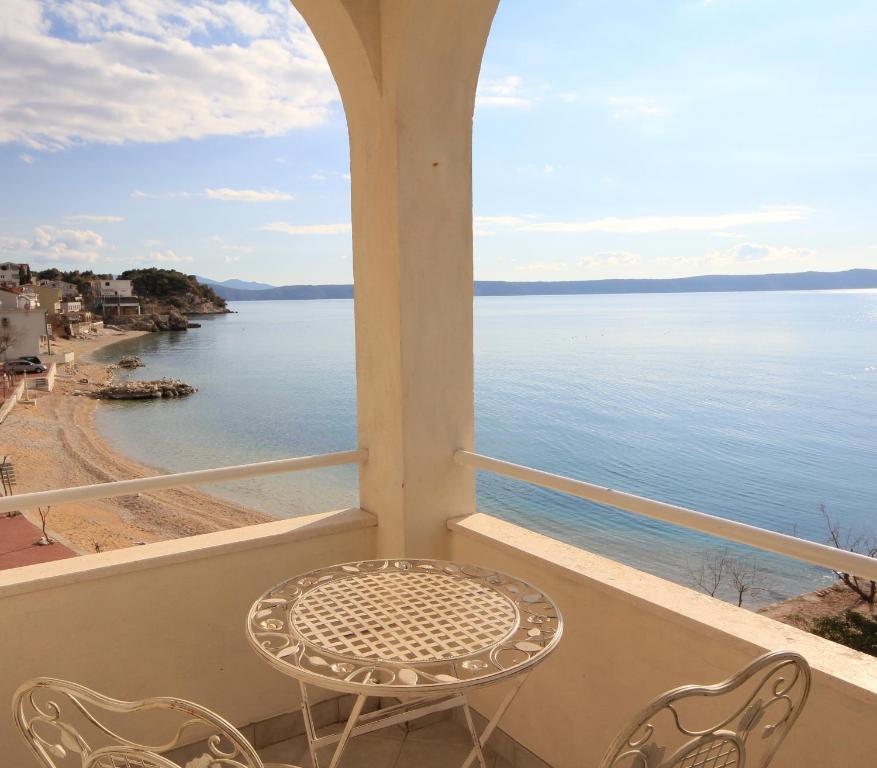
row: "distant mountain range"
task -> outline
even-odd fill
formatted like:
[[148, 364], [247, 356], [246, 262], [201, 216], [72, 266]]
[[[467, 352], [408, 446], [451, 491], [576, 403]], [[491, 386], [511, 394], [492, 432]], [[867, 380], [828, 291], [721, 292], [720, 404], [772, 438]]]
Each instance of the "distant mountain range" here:
[[219, 286], [233, 289], [254, 290], [275, 288], [276, 286], [266, 283], [234, 279], [230, 279], [223, 281], [217, 281], [201, 276], [195, 276], [200, 283], [209, 285], [214, 287]]
[[[580, 281], [516, 282], [495, 281], [474, 281], [475, 296], [603, 294], [711, 292], [819, 290], [877, 288], [877, 269], [853, 269], [839, 272], [810, 272], [758, 275], [714, 275], [664, 279], [615, 279]], [[233, 279], [220, 282], [198, 276], [199, 281], [207, 283], [222, 297], [229, 301], [347, 299], [353, 296], [353, 285], [302, 285], [272, 286], [268, 284]]]

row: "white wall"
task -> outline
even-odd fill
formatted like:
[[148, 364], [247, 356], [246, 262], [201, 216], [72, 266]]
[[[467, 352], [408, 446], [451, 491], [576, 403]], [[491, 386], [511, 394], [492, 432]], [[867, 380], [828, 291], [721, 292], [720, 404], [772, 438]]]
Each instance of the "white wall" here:
[[[298, 708], [298, 685], [258, 657], [245, 638], [245, 621], [249, 607], [263, 593], [283, 579], [330, 563], [370, 558], [375, 547], [374, 518], [356, 509], [264, 524], [0, 572], [0, 659], [0, 704], [8, 709], [17, 686], [36, 676], [45, 675], [76, 681], [116, 698], [129, 699], [160, 695], [177, 696], [201, 702], [240, 726]], [[0, 761], [4, 767], [35, 765], [9, 715], [0, 718]]]
[[[452, 558], [459, 562], [474, 563], [516, 575], [545, 590], [561, 609], [565, 624], [564, 636], [553, 655], [534, 671], [500, 725], [509, 735], [555, 768], [578, 768], [597, 765], [605, 750], [621, 728], [654, 697], [681, 684], [719, 682], [768, 650], [793, 650], [805, 656], [813, 670], [813, 686], [807, 706], [772, 764], [776, 768], [873, 768], [876, 764], [873, 737], [877, 716], [877, 660], [802, 631], [492, 517], [480, 513], [452, 524]], [[474, 706], [485, 715], [493, 712], [500, 692], [496, 687], [475, 693]]]
[[23, 356], [38, 356], [40, 352], [40, 339], [46, 335], [46, 321], [45, 312], [41, 310], [0, 310], [0, 336], [5, 336], [8, 332], [11, 337], [11, 342], [4, 354], [0, 355], [3, 359], [10, 360]]
[[132, 296], [132, 280], [112, 280], [95, 280], [93, 283], [97, 290], [98, 295], [128, 297]]

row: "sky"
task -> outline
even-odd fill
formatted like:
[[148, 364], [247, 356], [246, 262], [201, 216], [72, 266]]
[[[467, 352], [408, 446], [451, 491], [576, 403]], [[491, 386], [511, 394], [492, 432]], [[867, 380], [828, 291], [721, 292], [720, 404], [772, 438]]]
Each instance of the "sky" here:
[[[564, 280], [877, 268], [877, 3], [869, 0], [574, 0], [501, 0], [485, 53], [476, 103], [473, 156], [475, 278], [502, 280]], [[350, 187], [346, 124], [338, 93], [318, 45], [297, 13], [283, 0], [4, 0], [0, 33], [0, 260], [116, 273], [137, 266], [163, 266], [220, 280], [234, 277], [276, 284], [351, 282]]]

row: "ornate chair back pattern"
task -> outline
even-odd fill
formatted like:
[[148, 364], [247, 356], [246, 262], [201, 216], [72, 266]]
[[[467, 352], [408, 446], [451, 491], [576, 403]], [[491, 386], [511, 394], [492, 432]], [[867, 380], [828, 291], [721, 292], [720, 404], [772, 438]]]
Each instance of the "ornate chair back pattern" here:
[[[110, 698], [75, 683], [44, 677], [27, 682], [16, 691], [13, 701], [13, 714], [16, 725], [35, 756], [48, 768], [84, 768], [91, 756], [100, 750], [107, 754], [110, 747], [134, 748], [128, 757], [131, 768], [138, 767], [136, 751], [162, 755], [182, 746], [204, 742], [204, 754], [187, 764], [195, 768], [265, 768], [252, 746], [234, 726], [205, 707], [182, 699], [159, 697], [133, 701], [123, 701]], [[109, 762], [93, 764], [102, 768], [116, 764]], [[142, 737], [147, 730], [156, 732], [155, 736]], [[125, 761], [118, 761], [119, 768], [126, 766]]]
[[133, 748], [117, 747], [101, 748], [91, 754], [84, 763], [84, 768], [178, 768], [177, 764], [157, 754]]
[[[689, 685], [674, 689], [655, 699], [619, 735], [606, 752], [598, 768], [766, 768], [799, 715], [808, 698], [811, 679], [810, 668], [805, 659], [796, 653], [779, 651], [764, 655], [724, 682], [710, 686]], [[718, 706], [715, 715], [704, 699], [719, 698], [728, 705], [723, 713]], [[694, 723], [712, 717], [705, 727], [695, 727]], [[687, 701], [694, 713], [683, 709]]]

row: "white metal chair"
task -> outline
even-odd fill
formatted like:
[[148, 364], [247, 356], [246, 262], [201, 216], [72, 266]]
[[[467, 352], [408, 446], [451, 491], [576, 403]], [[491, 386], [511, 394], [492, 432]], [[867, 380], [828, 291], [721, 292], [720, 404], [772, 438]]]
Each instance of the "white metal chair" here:
[[187, 768], [266, 768], [253, 747], [233, 725], [207, 708], [185, 700], [167, 697], [158, 697], [129, 702], [110, 698], [78, 684], [42, 676], [23, 684], [13, 696], [13, 714], [16, 725], [33, 753], [46, 768], [178, 768], [181, 764], [179, 755], [184, 754]]
[[796, 653], [779, 651], [762, 656], [724, 682], [709, 686], [688, 685], [669, 691], [653, 701], [622, 731], [606, 752], [598, 768], [767, 768], [807, 701], [811, 679], [810, 668], [805, 659]]

